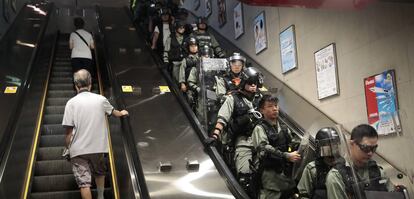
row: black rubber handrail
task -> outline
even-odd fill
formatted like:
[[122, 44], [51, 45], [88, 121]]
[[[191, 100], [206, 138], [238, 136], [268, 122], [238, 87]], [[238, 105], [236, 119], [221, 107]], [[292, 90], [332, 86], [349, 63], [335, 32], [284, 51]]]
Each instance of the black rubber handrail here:
[[[135, 148], [134, 137], [132, 132], [132, 128], [130, 122], [129, 117], [123, 117], [121, 120], [121, 124], [123, 135], [130, 153], [126, 153], [131, 155], [131, 159], [134, 165], [131, 167], [135, 169], [132, 172], [137, 176], [136, 180], [136, 184], [139, 189], [140, 198], [145, 199], [149, 199], [150, 197], [142, 167], [140, 160], [139, 154]], [[98, 25], [100, 32], [101, 41], [103, 49], [104, 56], [107, 60], [106, 64], [106, 68], [108, 72], [108, 77], [112, 84], [112, 89], [115, 100], [119, 108], [123, 109], [127, 108], [121, 94], [119, 88], [121, 88], [116, 76], [113, 72], [111, 64], [111, 58], [108, 53], [107, 48], [104, 48], [106, 42], [105, 41], [103, 32], [104, 28], [100, 22], [100, 10], [98, 6], [96, 6], [97, 19]]]
[[[144, 46], [145, 50], [151, 52], [150, 53], [167, 82], [170, 88], [174, 93], [183, 109], [194, 129], [197, 134], [202, 142], [204, 139], [208, 138], [208, 133], [204, 131], [198, 119], [181, 93], [178, 88], [174, 83], [169, 74], [165, 68], [163, 68], [163, 62], [160, 56], [151, 50], [149, 46]], [[217, 169], [222, 176], [226, 179], [226, 183], [228, 187], [234, 196], [239, 199], [248, 199], [250, 198], [239, 184], [238, 180], [234, 176], [223, 159], [221, 155], [217, 150], [216, 147], [209, 146], [205, 146], [205, 148], [210, 157], [213, 161]], [[145, 38], [142, 28], [136, 24], [134, 24], [136, 28], [138, 34], [140, 38]], [[128, 8], [124, 7], [130, 18], [132, 22], [133, 17]]]
[[[49, 3], [47, 6], [47, 13], [50, 13], [46, 17], [36, 40], [37, 43], [34, 48], [25, 74], [23, 79], [24, 81], [19, 89], [20, 91], [17, 98], [17, 101], [10, 116], [10, 118], [5, 129], [0, 129], [0, 131], [5, 132], [3, 137], [0, 141], [0, 182], [2, 179], [3, 175], [6, 164], [6, 160], [5, 157], [8, 157], [12, 143], [12, 139], [15, 135], [16, 123], [19, 115], [21, 111], [22, 105], [25, 99], [24, 98], [29, 85], [28, 82], [32, 74], [32, 67], [37, 56], [39, 47], [39, 43], [45, 32], [50, 18], [50, 16], [54, 7], [54, 3]], [[24, 14], [24, 9], [21, 9], [18, 15], [12, 24], [13, 26], [19, 23], [17, 20], [25, 20], [18, 17]], [[8, 28], [7, 35], [12, 33], [10, 31], [11, 27]], [[7, 39], [6, 35], [1, 40]], [[22, 7], [26, 7], [27, 3], [26, 4]]]

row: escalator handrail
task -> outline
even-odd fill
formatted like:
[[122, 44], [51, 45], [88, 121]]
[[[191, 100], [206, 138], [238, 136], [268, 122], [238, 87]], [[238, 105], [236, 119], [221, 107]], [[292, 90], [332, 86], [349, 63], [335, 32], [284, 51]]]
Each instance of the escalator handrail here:
[[[127, 139], [125, 139], [129, 153], [132, 156], [131, 159], [134, 165], [132, 166], [135, 176], [137, 176], [136, 181], [131, 183], [137, 183], [135, 184], [139, 189], [139, 194], [140, 198], [145, 199], [149, 199], [150, 197], [142, 167], [138, 153], [134, 146], [135, 146], [134, 141], [133, 143], [134, 137], [132, 132], [132, 128], [130, 122], [129, 117], [122, 117], [121, 124], [123, 135]], [[115, 100], [119, 108], [124, 109], [126, 106], [123, 100], [122, 95], [119, 89], [120, 85], [115, 74], [113, 72], [111, 64], [111, 59], [106, 47], [103, 51], [104, 53], [104, 57], [108, 60], [106, 63], [106, 68], [108, 72], [109, 80], [111, 81], [112, 85], [113, 96], [115, 96]], [[100, 8], [97, 6], [95, 7], [97, 16], [98, 28], [100, 31], [100, 35], [102, 46], [107, 46], [103, 32], [104, 28], [100, 22]]]
[[[37, 38], [37, 43], [34, 48], [30, 59], [28, 65], [26, 72], [22, 80], [24, 80], [22, 84], [19, 89], [20, 91], [18, 94], [17, 101], [12, 109], [13, 111], [10, 116], [10, 118], [3, 132], [9, 132], [4, 134], [4, 137], [0, 141], [0, 183], [2, 180], [4, 172], [7, 162], [7, 157], [9, 156], [11, 147], [12, 147], [12, 142], [15, 135], [16, 131], [15, 132], [16, 127], [15, 125], [17, 121], [22, 108], [22, 105], [25, 100], [24, 97], [29, 85], [27, 80], [31, 79], [33, 69], [34, 62], [37, 56], [39, 47], [39, 43], [44, 35], [50, 18], [50, 14], [48, 14], [45, 19]], [[47, 13], [51, 13], [54, 7], [54, 3], [50, 3], [46, 6], [48, 6]], [[24, 9], [19, 10], [19, 14], [23, 14]], [[17, 20], [14, 20], [13, 25], [15, 25]], [[2, 40], [7, 37], [3, 36]], [[26, 7], [27, 3], [23, 6]]]
[[[170, 88], [178, 99], [179, 102], [197, 134], [202, 141], [208, 137], [208, 135], [201, 126], [201, 125], [196, 116], [175, 84], [166, 70], [162, 68], [163, 64], [161, 57], [151, 50], [149, 46], [144, 46], [145, 50], [150, 52], [151, 55], [156, 64], [159, 68], [167, 82]], [[239, 184], [238, 180], [236, 179], [231, 171], [216, 148], [212, 146], [206, 146], [207, 151], [210, 157], [213, 161], [220, 174], [226, 178], [226, 183], [231, 192], [239, 199], [248, 199], [250, 198]], [[136, 28], [138, 36], [145, 39], [142, 29], [138, 25], [134, 24]], [[132, 16], [128, 8], [126, 6], [125, 9], [132, 21]]]

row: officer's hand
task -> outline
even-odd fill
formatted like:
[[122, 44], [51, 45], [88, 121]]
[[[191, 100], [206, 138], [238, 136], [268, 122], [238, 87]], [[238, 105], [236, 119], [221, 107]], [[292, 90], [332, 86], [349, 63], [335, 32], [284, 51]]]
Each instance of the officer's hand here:
[[185, 84], [183, 83], [181, 83], [181, 90], [182, 92], [186, 92], [187, 90], [187, 88]]
[[293, 162], [297, 162], [301, 160], [301, 156], [298, 151], [293, 151], [295, 152], [288, 153], [287, 159], [289, 160], [287, 161]]

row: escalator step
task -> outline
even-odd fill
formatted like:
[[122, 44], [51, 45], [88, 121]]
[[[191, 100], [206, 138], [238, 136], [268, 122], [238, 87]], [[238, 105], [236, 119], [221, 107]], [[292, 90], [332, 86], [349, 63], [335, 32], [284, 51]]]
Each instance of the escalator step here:
[[72, 67], [68, 66], [64, 66], [66, 67], [53, 67], [53, 70], [51, 71], [56, 72], [72, 72]]
[[44, 115], [43, 120], [43, 124], [61, 124], [63, 119], [63, 114], [46, 114], [48, 115]]
[[67, 102], [70, 99], [68, 98], [48, 98], [46, 102], [46, 106], [65, 106]]
[[64, 135], [65, 133], [65, 128], [60, 124], [43, 124], [42, 127], [42, 135]]
[[70, 83], [58, 83], [50, 84], [49, 86], [49, 90], [74, 90], [74, 86], [72, 82]]
[[54, 77], [70, 77], [74, 74], [71, 72], [62, 72], [54, 71], [51, 75], [52, 79]]
[[37, 176], [56, 175], [68, 174], [72, 174], [72, 166], [70, 162], [66, 160], [48, 160], [46, 161], [36, 161], [35, 170], [34, 175]]
[[49, 90], [48, 95], [48, 97], [55, 98], [63, 97], [68, 98], [70, 98], [76, 95], [76, 92], [73, 90]]
[[33, 181], [32, 188], [32, 192], [43, 192], [58, 191], [73, 190], [77, 190], [78, 188], [73, 174], [66, 174], [62, 175], [42, 176], [34, 176]]
[[49, 106], [45, 107], [45, 115], [52, 114], [62, 114], [63, 116], [64, 112], [65, 106]]
[[[81, 199], [80, 191], [78, 190], [70, 190], [72, 191], [68, 191], [48, 192], [43, 192], [31, 193], [30, 199]], [[109, 188], [105, 188], [104, 194], [104, 198], [113, 198], [113, 194], [111, 189]], [[93, 189], [91, 190], [92, 194], [92, 198], [96, 198], [96, 189]]]
[[61, 155], [63, 151], [64, 147], [62, 146], [58, 146], [60, 147], [41, 147], [38, 149], [38, 153], [36, 159], [38, 160], [36, 161], [54, 160], [63, 160], [63, 158]]
[[73, 83], [73, 79], [70, 75], [70, 77], [51, 77], [50, 81], [52, 84], [57, 83]]
[[42, 135], [40, 138], [40, 142], [39, 147], [50, 147], [65, 146], [65, 135], [63, 134], [61, 135]]

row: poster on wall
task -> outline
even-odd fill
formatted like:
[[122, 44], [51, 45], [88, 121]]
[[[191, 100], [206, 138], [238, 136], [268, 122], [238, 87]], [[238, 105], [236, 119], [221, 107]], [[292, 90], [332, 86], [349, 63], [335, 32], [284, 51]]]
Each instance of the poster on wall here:
[[297, 68], [297, 62], [295, 34], [295, 27], [296, 26], [292, 25], [280, 33], [279, 37], [280, 43], [281, 63], [282, 69], [282, 73], [285, 73], [292, 70], [292, 69]]
[[209, 17], [212, 13], [212, 3], [211, 1], [213, 0], [205, 0], [205, 17]]
[[317, 87], [318, 95], [318, 99], [320, 100], [324, 98], [339, 94], [338, 78], [337, 73], [337, 65], [335, 48], [335, 44], [333, 43], [319, 50], [314, 54], [316, 70]]
[[244, 25], [243, 18], [242, 3], [240, 2], [234, 7], [233, 11], [234, 19], [234, 25], [235, 39], [238, 39], [244, 32]]
[[219, 25], [220, 27], [224, 26], [227, 20], [226, 15], [226, 0], [217, 0], [218, 12], [218, 19]]
[[395, 70], [389, 70], [382, 73], [371, 76], [364, 79], [365, 94], [367, 110], [367, 115], [369, 124], [375, 128], [380, 135], [386, 135], [392, 133], [401, 132], [401, 127], [398, 112], [397, 96], [396, 92], [395, 81]]
[[255, 50], [256, 54], [260, 53], [261, 52], [265, 49], [267, 48], [267, 36], [266, 38], [267, 33], [266, 33], [265, 14], [263, 10], [259, 15], [255, 17], [254, 22], [254, 30], [255, 46]]
[[198, 9], [200, 6], [200, 0], [193, 0], [193, 10], [198, 10]]

